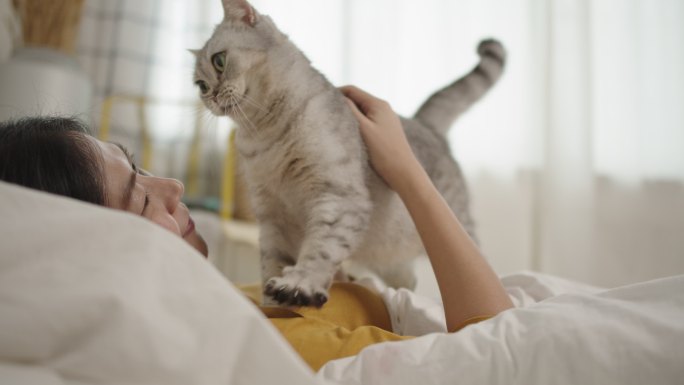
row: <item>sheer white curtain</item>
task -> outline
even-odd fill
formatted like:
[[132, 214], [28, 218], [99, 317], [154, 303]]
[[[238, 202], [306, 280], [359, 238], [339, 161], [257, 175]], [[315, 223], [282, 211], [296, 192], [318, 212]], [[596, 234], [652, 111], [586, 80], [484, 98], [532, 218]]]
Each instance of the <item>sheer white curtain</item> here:
[[537, 221], [539, 267], [551, 272], [609, 285], [684, 272], [684, 95], [684, 3], [680, 1], [580, 1], [558, 0], [549, 3], [547, 10], [547, 101], [544, 106], [546, 117], [544, 150]]
[[[507, 70], [499, 84], [455, 124], [450, 134], [452, 148], [469, 178], [474, 210], [485, 252], [499, 273], [532, 268], [607, 286], [684, 272], [684, 54], [684, 3], [680, 0], [420, 0], [252, 0], [254, 7], [271, 17], [299, 45], [317, 67], [335, 84], [354, 83], [390, 101], [399, 113], [409, 116], [431, 92], [467, 72], [478, 61], [474, 49], [481, 38], [494, 37], [502, 41], [509, 51]], [[162, 100], [197, 100], [191, 80], [192, 60], [184, 49], [200, 47], [222, 17], [220, 0], [146, 0], [141, 2], [120, 0], [135, 14], [150, 2], [157, 10], [149, 18], [157, 27], [150, 52], [153, 57], [146, 93]], [[194, 117], [170, 107], [155, 114], [160, 136], [192, 121]], [[120, 44], [134, 43], [135, 34], [129, 33]], [[111, 1], [89, 0], [111, 8]]]

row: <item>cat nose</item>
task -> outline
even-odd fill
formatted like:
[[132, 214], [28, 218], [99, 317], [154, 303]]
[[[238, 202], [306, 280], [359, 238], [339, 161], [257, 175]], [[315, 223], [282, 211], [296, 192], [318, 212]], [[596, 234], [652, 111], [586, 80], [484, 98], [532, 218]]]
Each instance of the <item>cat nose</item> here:
[[237, 94], [237, 87], [233, 86], [228, 86], [226, 87], [225, 87], [221, 90], [214, 96], [224, 97], [222, 98], [234, 96]]
[[225, 92], [229, 95], [233, 95], [237, 93], [237, 88], [234, 86], [227, 86]]

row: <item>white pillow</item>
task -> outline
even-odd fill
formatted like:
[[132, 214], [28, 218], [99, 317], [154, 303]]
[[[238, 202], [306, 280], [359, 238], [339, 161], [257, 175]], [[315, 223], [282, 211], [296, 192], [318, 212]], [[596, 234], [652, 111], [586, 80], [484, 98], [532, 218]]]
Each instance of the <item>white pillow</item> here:
[[247, 301], [198, 253], [179, 238], [156, 225], [136, 216], [0, 182], [0, 383], [5, 384], [280, 384], [309, 384], [320, 383], [279, 334], [252, 304]]

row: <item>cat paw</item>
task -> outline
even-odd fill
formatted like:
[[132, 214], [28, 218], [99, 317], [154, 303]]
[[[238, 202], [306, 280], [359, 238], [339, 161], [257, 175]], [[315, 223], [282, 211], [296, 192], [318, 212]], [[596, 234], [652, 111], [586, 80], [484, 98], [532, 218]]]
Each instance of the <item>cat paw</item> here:
[[498, 41], [494, 39], [487, 39], [480, 42], [477, 49], [478, 55], [481, 57], [490, 57], [496, 60], [502, 64], [505, 62], [506, 57], [506, 53], [505, 49], [502, 44]]
[[273, 307], [281, 305], [273, 298], [269, 296], [265, 295], [264, 295], [262, 299], [261, 305], [265, 307]]
[[299, 270], [293, 267], [283, 269], [283, 277], [274, 277], [265, 282], [263, 291], [264, 295], [264, 303], [273, 302], [285, 306], [311, 306], [320, 307], [327, 302], [328, 298], [327, 289], [330, 283], [330, 277], [322, 277], [320, 273], [315, 273]]

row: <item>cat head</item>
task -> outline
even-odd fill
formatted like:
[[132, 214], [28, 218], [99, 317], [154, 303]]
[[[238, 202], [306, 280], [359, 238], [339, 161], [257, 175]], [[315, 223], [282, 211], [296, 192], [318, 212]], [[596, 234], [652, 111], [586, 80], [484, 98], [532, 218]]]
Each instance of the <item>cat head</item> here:
[[224, 12], [224, 19], [216, 28], [212, 36], [200, 50], [190, 50], [197, 57], [193, 81], [199, 90], [200, 96], [207, 108], [215, 115], [227, 115], [234, 117], [239, 106], [244, 109], [250, 104], [243, 101], [257, 99], [266, 92], [263, 78], [269, 51], [285, 38], [275, 27], [268, 16], [261, 15], [245, 0], [222, 0]]

